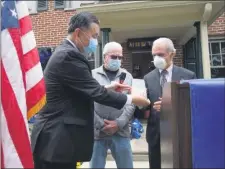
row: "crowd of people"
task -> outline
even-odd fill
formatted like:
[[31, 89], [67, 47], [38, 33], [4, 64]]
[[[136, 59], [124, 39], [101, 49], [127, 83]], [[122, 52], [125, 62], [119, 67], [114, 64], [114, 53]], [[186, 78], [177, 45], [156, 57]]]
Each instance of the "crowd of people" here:
[[[161, 168], [160, 139], [160, 134], [159, 125], [160, 119], [159, 114], [161, 110], [162, 100], [162, 88], [166, 82], [176, 81], [196, 78], [195, 73], [183, 68], [177, 66], [173, 64], [173, 59], [176, 54], [176, 50], [172, 41], [167, 38], [160, 38], [154, 41], [152, 48], [153, 61], [155, 69], [144, 76], [144, 79], [147, 91], [147, 96], [133, 92], [132, 85], [133, 77], [127, 70], [121, 67], [123, 60], [123, 48], [118, 42], [110, 42], [105, 45], [103, 51], [103, 65], [93, 70], [91, 70], [87, 57], [91, 53], [96, 51], [98, 43], [98, 38], [100, 30], [100, 23], [97, 17], [90, 13], [86, 12], [81, 12], [71, 17], [68, 29], [68, 35], [64, 41], [56, 48], [49, 60], [45, 68], [44, 73], [46, 87], [47, 103], [37, 116], [32, 132], [31, 139], [35, 169], [74, 169], [77, 162], [90, 161], [90, 168], [105, 168], [107, 152], [110, 148], [118, 168], [133, 168], [133, 162], [132, 151], [130, 141], [130, 133], [129, 124], [133, 117], [136, 106], [142, 106], [151, 111], [147, 121], [146, 140], [148, 144], [149, 160], [150, 168]], [[121, 85], [120, 81], [121, 74], [126, 74], [125, 79]]]

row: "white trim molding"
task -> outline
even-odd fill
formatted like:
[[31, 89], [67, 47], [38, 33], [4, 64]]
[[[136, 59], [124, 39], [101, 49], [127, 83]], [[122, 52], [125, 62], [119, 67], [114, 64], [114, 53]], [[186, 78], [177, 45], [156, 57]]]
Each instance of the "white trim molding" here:
[[84, 6], [76, 10], [79, 12], [84, 11], [88, 11], [96, 14], [99, 13], [115, 12], [120, 11], [129, 11], [141, 9], [162, 8], [160, 7], [172, 7], [186, 5], [204, 4], [205, 3], [209, 1], [155, 1], [149, 0], [151, 1], [132, 1], [114, 2], [110, 3], [102, 4], [101, 3]]

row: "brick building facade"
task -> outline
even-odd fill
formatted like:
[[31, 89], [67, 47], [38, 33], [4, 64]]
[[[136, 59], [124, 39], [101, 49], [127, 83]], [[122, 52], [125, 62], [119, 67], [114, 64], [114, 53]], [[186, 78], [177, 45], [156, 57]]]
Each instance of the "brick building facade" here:
[[[55, 1], [48, 1], [48, 10], [39, 12], [31, 15], [32, 20], [33, 24], [33, 28], [35, 35], [37, 43], [38, 48], [45, 47], [49, 47], [53, 48], [57, 46], [65, 37], [67, 33], [67, 26], [70, 16], [77, 12], [74, 10], [69, 10], [55, 9], [54, 2]], [[221, 51], [225, 53], [224, 49], [225, 51], [225, 46], [222, 48], [225, 43], [224, 34], [225, 36], [225, 13], [224, 13], [219, 17], [217, 18], [213, 24], [208, 27], [209, 42], [212, 38], [214, 41], [219, 39], [220, 41], [220, 53], [221, 55]], [[125, 59], [123, 65], [128, 71], [132, 72], [132, 65], [133, 65], [130, 52], [131, 51], [127, 50], [127, 45], [125, 41], [122, 45], [124, 48], [124, 53]], [[175, 64], [179, 66], [183, 66], [183, 47], [177, 44], [176, 38], [175, 40], [174, 38], [175, 47], [177, 50], [177, 54], [174, 60]], [[225, 54], [222, 56], [222, 60], [225, 60]], [[224, 68], [225, 66], [225, 62], [222, 67]]]

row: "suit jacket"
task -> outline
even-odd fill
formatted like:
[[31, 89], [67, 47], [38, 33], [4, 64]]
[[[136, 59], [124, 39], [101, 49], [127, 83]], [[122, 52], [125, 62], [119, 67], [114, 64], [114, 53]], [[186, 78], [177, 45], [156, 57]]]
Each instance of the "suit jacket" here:
[[123, 94], [114, 92], [106, 89], [97, 82], [92, 76], [91, 69], [88, 61], [85, 56], [76, 49], [69, 41], [65, 40], [62, 44], [58, 46], [47, 64], [44, 74], [46, 89], [47, 103], [39, 113], [33, 128], [31, 139], [33, 155], [39, 159], [51, 162], [63, 162], [68, 163], [76, 161], [89, 161], [92, 155], [94, 134], [93, 122], [94, 120], [94, 101], [102, 104], [120, 109], [124, 106], [127, 100], [127, 96]]
[[[162, 97], [162, 89], [160, 83], [160, 76], [159, 69], [155, 68], [157, 69], [155, 69], [146, 75], [144, 77], [145, 84], [147, 89], [148, 97], [151, 102], [150, 109], [150, 115], [148, 119], [148, 121], [146, 133], [146, 138], [149, 145], [154, 146], [157, 142], [157, 141], [160, 136], [160, 119], [159, 115], [160, 113], [156, 111], [153, 107], [154, 102], [159, 101], [159, 97]], [[172, 76], [172, 81], [176, 81], [192, 79], [196, 78], [196, 77], [195, 73], [187, 69], [173, 65]]]

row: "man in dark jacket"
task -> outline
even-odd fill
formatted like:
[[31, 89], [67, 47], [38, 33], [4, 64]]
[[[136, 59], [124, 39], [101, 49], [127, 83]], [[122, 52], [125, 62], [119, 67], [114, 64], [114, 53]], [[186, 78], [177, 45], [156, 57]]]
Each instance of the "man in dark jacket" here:
[[44, 74], [46, 86], [47, 103], [44, 108], [40, 111], [34, 125], [31, 140], [34, 159], [36, 169], [75, 169], [77, 161], [89, 161], [91, 158], [93, 147], [93, 135], [94, 101], [102, 104], [120, 109], [125, 105], [133, 103], [137, 105], [142, 105], [146, 106], [151, 103], [143, 97], [139, 96], [129, 95], [128, 96], [121, 93], [117, 93], [112, 90], [118, 87], [124, 88], [125, 86], [115, 83], [107, 86], [101, 86], [92, 76], [90, 67], [86, 56], [90, 53], [96, 50], [98, 43], [97, 39], [100, 31], [98, 19], [93, 15], [87, 12], [82, 12], [72, 17], [69, 23], [68, 36], [64, 42], [56, 48], [47, 65]]
[[166, 82], [185, 80], [192, 79], [196, 77], [194, 72], [192, 72], [184, 68], [173, 65], [173, 59], [176, 53], [173, 42], [167, 38], [160, 38], [153, 42], [152, 53], [154, 59], [154, 63], [155, 69], [146, 75], [144, 77], [145, 82], [148, 94], [148, 98], [149, 98], [151, 102], [150, 109], [150, 115], [148, 119], [147, 131], [146, 132], [146, 137], [149, 147], [148, 149], [149, 153], [149, 158], [150, 168], [153, 169], [155, 168], [160, 169], [161, 167], [161, 161], [160, 138], [160, 119], [159, 115], [161, 110], [161, 103], [162, 91], [163, 87]]

